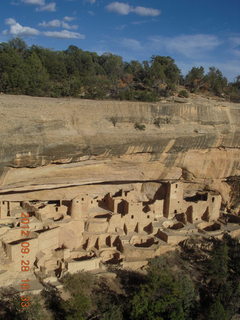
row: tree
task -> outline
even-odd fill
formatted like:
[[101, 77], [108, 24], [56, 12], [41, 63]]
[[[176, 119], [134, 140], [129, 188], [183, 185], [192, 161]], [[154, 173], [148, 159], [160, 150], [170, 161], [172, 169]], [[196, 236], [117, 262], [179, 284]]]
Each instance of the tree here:
[[194, 298], [194, 292], [193, 285], [190, 279], [179, 275], [176, 277], [171, 271], [159, 270], [150, 270], [147, 284], [142, 285], [139, 290], [134, 296], [131, 303], [132, 306], [131, 319], [136, 320], [163, 320], [167, 319], [176, 320], [184, 320], [188, 317]]
[[147, 78], [149, 78], [148, 84], [154, 88], [159, 95], [164, 95], [164, 96], [172, 94], [173, 90], [175, 89], [175, 85], [179, 83], [180, 77], [180, 71], [171, 57], [157, 56], [152, 56], [151, 59], [151, 64]]
[[240, 75], [238, 76], [237, 76], [234, 82], [230, 83], [229, 84], [227, 90], [227, 92], [231, 101], [236, 102], [240, 102]]
[[188, 89], [192, 92], [196, 92], [197, 91], [204, 85], [205, 81], [204, 69], [201, 65], [201, 67], [193, 67], [188, 73], [185, 78], [185, 84]]
[[227, 320], [228, 318], [226, 314], [225, 310], [223, 306], [219, 300], [218, 298], [214, 303], [211, 304], [208, 310], [207, 315], [207, 319], [210, 320]]
[[26, 66], [24, 62], [24, 57], [8, 44], [3, 44], [0, 48], [0, 90], [6, 93], [21, 94], [26, 94], [26, 89], [28, 85], [28, 76], [26, 72]]
[[86, 317], [89, 310], [91, 306], [91, 302], [90, 298], [80, 293], [73, 295], [71, 298], [66, 301], [63, 302], [63, 308], [65, 309], [66, 315], [66, 320], [86, 320]]
[[42, 64], [42, 63], [37, 54], [33, 52], [30, 56], [27, 57], [26, 62], [26, 69], [28, 73], [28, 88], [26, 89], [26, 93], [30, 95], [35, 95], [44, 96], [46, 91], [47, 91], [48, 87], [49, 76], [45, 68]]
[[108, 76], [111, 80], [115, 80], [120, 78], [123, 74], [124, 66], [123, 62], [122, 57], [118, 56], [119, 55], [114, 55], [110, 53], [105, 53], [101, 56], [100, 61], [100, 63]]
[[180, 71], [176, 64], [175, 63], [174, 59], [168, 56], [167, 57], [161, 56], [152, 56], [151, 61], [151, 71], [150, 71], [155, 78], [167, 83], [168, 84], [177, 84], [179, 80], [180, 76]]
[[224, 76], [223, 78], [222, 72], [218, 69], [214, 67], [210, 67], [209, 70], [208, 74], [206, 76], [206, 81], [209, 87], [210, 91], [217, 95], [222, 95], [220, 94], [224, 93], [224, 89], [225, 89], [228, 83], [226, 78]]
[[22, 54], [26, 53], [26, 52], [28, 48], [28, 47], [25, 41], [22, 39], [18, 37], [13, 39], [12, 39], [8, 41], [9, 46], [19, 53]]
[[216, 243], [211, 253], [211, 257], [209, 262], [208, 264], [207, 273], [211, 280], [214, 286], [215, 287], [219, 288], [219, 286], [225, 283], [226, 283], [228, 275], [228, 265], [229, 261], [228, 252], [228, 247], [225, 241], [222, 243]]

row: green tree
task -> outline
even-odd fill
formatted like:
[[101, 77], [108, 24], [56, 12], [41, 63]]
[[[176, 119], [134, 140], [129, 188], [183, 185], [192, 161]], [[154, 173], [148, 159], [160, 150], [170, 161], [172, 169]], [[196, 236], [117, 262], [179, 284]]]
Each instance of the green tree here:
[[234, 82], [230, 83], [229, 84], [227, 90], [228, 95], [231, 101], [236, 102], [240, 102], [240, 75], [238, 76], [237, 76]]
[[223, 94], [224, 93], [224, 89], [226, 88], [228, 83], [226, 78], [225, 78], [220, 70], [214, 67], [210, 67], [209, 70], [208, 74], [206, 76], [206, 81], [209, 87], [209, 90], [213, 92], [214, 94], [219, 95]]
[[28, 74], [28, 86], [26, 90], [26, 93], [30, 95], [37, 95], [42, 96], [46, 95], [47, 89], [48, 91], [48, 86], [49, 76], [46, 70], [37, 54], [33, 52], [30, 56], [27, 57], [26, 62], [26, 67]]
[[87, 319], [87, 315], [89, 311], [91, 306], [91, 302], [90, 297], [84, 295], [84, 294], [79, 293], [78, 294], [74, 294], [71, 298], [66, 301], [63, 302], [63, 307], [66, 313], [66, 320], [85, 320]]
[[0, 90], [6, 93], [21, 94], [25, 94], [28, 86], [28, 76], [26, 72], [26, 66], [24, 62], [24, 57], [8, 44], [5, 43], [0, 46]]
[[228, 247], [226, 243], [227, 242], [221, 242], [215, 244], [214, 248], [211, 253], [211, 257], [208, 264], [207, 269], [207, 273], [215, 287], [219, 288], [219, 286], [224, 284], [227, 280], [229, 272], [228, 265], [229, 261], [228, 252]]
[[223, 306], [219, 300], [218, 298], [214, 303], [211, 304], [208, 310], [207, 315], [207, 319], [210, 320], [228, 320], [229, 318], [227, 315]]
[[200, 67], [193, 67], [188, 73], [185, 78], [185, 86], [192, 92], [196, 92], [204, 85], [205, 81], [205, 76], [204, 72], [205, 72], [203, 67], [202, 66]]
[[[189, 278], [181, 276], [177, 277], [171, 271], [157, 270], [151, 270], [149, 274], [148, 282], [140, 287], [139, 292], [134, 295], [131, 304], [132, 306], [131, 319], [136, 320], [169, 320], [167, 319], [176, 320], [183, 320], [187, 318], [190, 313], [194, 297], [194, 290], [192, 282]], [[187, 303], [185, 300], [187, 297]]]
[[21, 54], [25, 54], [27, 52], [28, 46], [24, 40], [18, 37], [13, 39], [12, 39], [8, 41], [9, 46], [19, 53]]

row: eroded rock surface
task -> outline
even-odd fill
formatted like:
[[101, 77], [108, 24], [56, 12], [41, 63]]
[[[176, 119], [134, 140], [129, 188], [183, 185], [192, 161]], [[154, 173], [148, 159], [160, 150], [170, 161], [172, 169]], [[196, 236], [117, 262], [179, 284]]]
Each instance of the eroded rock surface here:
[[[56, 280], [67, 272], [102, 268], [109, 263], [119, 264], [124, 268], [138, 269], [144, 267], [149, 259], [174, 248], [182, 241], [190, 237], [222, 237], [225, 231], [236, 237], [240, 237], [239, 185], [240, 177], [240, 105], [198, 97], [182, 100], [153, 103], [143, 103], [40, 98], [0, 95], [1, 124], [0, 129], [0, 252], [2, 258], [0, 264], [0, 279], [2, 284], [21, 283], [26, 271], [33, 287], [37, 277]], [[22, 267], [22, 259], [30, 261], [27, 267]], [[140, 125], [145, 125], [145, 130], [139, 130]]]
[[[142, 181], [152, 181], [181, 179], [210, 186], [214, 189], [218, 189], [227, 202], [229, 189], [224, 180], [229, 177], [240, 175], [240, 131], [239, 127], [240, 111], [240, 105], [226, 102], [206, 99], [198, 97], [189, 99], [184, 103], [171, 102], [143, 103], [108, 101], [96, 101], [72, 99], [58, 99], [0, 95], [1, 124], [0, 129], [1, 142], [0, 155], [0, 174], [1, 194], [10, 191], [36, 190], [34, 195], [36, 199], [37, 190], [41, 190], [37, 198], [41, 197], [42, 190], [67, 187], [63, 196], [71, 200], [71, 186], [90, 185], [102, 183], [128, 183]], [[146, 128], [143, 132], [134, 128], [135, 123], [145, 124]]]

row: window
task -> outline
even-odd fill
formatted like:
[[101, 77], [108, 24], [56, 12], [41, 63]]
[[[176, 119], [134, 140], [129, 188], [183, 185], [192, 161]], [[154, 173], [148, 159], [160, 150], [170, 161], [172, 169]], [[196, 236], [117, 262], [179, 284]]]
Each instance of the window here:
[[147, 215], [147, 218], [150, 218], [150, 215]]
[[178, 187], [177, 183], [175, 187], [177, 188]]
[[177, 213], [177, 210], [174, 210], [174, 213]]
[[212, 202], [216, 201], [215, 200], [214, 196], [213, 198], [212, 196]]
[[134, 217], [134, 215], [131, 215], [131, 219], [135, 218]]

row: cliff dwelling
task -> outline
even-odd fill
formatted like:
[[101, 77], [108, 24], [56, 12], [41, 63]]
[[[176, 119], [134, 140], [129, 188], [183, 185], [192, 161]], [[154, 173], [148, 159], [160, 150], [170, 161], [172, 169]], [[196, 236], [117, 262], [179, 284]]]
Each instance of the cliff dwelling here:
[[[188, 238], [214, 237], [221, 239], [226, 232], [234, 237], [239, 237], [239, 160], [239, 105], [216, 101], [200, 97], [190, 98], [183, 103], [166, 100], [153, 103], [110, 101], [97, 101], [73, 99], [33, 98], [1, 95], [1, 109], [6, 118], [0, 127], [0, 133], [2, 137], [0, 171], [0, 280], [3, 287], [20, 282], [27, 270], [33, 288], [38, 288], [39, 279], [60, 279], [69, 272], [107, 270], [109, 266], [141, 271], [148, 265], [150, 259], [175, 249]], [[134, 123], [144, 123], [146, 130], [136, 130]], [[155, 119], [168, 117], [169, 121], [155, 125]], [[117, 119], [115, 126], [108, 120], [112, 115]], [[23, 130], [19, 133], [17, 125], [20, 121]], [[38, 132], [39, 123], [44, 124]]]
[[[82, 193], [70, 200], [32, 201], [0, 201], [0, 221], [1, 225], [0, 246], [2, 258], [0, 265], [0, 276], [2, 283], [9, 283], [9, 273], [17, 275], [19, 270], [21, 244], [27, 241], [30, 249], [28, 256], [29, 265], [32, 275], [39, 277], [61, 277], [68, 272], [97, 270], [109, 264], [113, 264], [136, 270], [146, 265], [148, 260], [160, 254], [174, 249], [176, 245], [190, 236], [202, 235], [219, 237], [227, 230], [234, 233], [238, 230], [238, 225], [235, 220], [230, 226], [220, 222], [222, 198], [220, 194], [211, 191], [203, 193], [197, 190], [192, 196], [185, 195], [186, 183], [178, 182], [164, 182], [156, 184], [151, 196], [145, 190], [151, 188], [151, 183], [141, 183], [129, 190], [120, 189], [116, 192], [97, 195]], [[26, 238], [21, 237], [22, 224], [21, 217], [24, 213], [28, 218], [28, 234]]]

